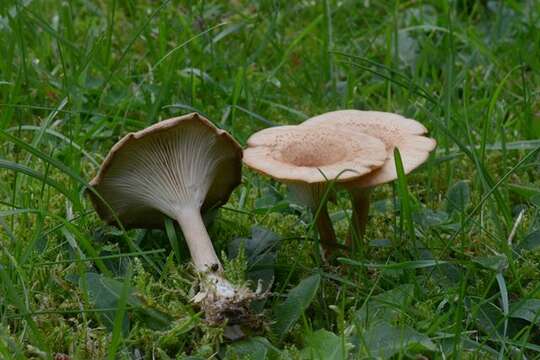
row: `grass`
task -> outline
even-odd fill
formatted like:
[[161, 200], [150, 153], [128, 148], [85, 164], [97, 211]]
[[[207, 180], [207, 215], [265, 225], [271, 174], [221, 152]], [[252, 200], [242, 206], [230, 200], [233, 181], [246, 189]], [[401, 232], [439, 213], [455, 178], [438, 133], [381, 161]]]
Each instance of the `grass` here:
[[[0, 359], [48, 358], [67, 353], [74, 359], [265, 358], [399, 358], [540, 359], [540, 92], [540, 7], [537, 1], [322, 1], [318, 2], [242, 1], [75, 1], [8, 0], [0, 2]], [[375, 188], [365, 249], [331, 266], [321, 262], [310, 212], [291, 201], [284, 187], [245, 169], [241, 186], [215, 218], [210, 231], [219, 253], [229, 258], [227, 271], [274, 279], [271, 297], [259, 305], [265, 322], [240, 342], [225, 341], [222, 327], [208, 327], [190, 301], [194, 279], [181, 235], [170, 222], [164, 231], [125, 231], [103, 227], [83, 192], [107, 151], [122, 135], [169, 117], [197, 110], [244, 143], [252, 133], [267, 126], [299, 123], [310, 116], [341, 108], [373, 109], [400, 113], [424, 123], [439, 146], [427, 165], [396, 182]], [[341, 191], [330, 209], [340, 240], [344, 238], [350, 222], [350, 203]], [[241, 243], [266, 245], [242, 256], [234, 260]]]

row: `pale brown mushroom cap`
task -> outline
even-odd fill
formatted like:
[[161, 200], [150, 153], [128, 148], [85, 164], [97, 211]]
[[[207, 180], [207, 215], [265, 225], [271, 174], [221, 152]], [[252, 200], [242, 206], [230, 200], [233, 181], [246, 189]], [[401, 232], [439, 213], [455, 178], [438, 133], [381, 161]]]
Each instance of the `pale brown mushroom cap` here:
[[308, 128], [298, 126], [282, 126], [262, 130], [251, 136], [248, 140], [248, 148], [244, 150], [244, 163], [251, 168], [281, 181], [313, 184], [334, 180], [339, 182], [352, 180], [366, 174], [383, 165], [387, 158], [384, 143], [373, 137], [363, 134], [355, 134], [337, 129], [332, 126], [320, 126]]
[[[241, 165], [242, 151], [240, 145], [225, 131], [217, 128], [207, 119], [196, 113], [162, 121], [140, 131], [128, 134], [113, 146], [104, 161], [97, 175], [89, 184], [108, 202], [125, 228], [162, 228], [165, 215], [175, 219], [175, 214], [185, 206], [205, 210], [222, 205], [227, 201], [232, 191], [241, 181]], [[100, 218], [110, 224], [116, 224], [115, 218], [108, 207], [91, 191], [87, 191]]]
[[348, 128], [355, 132], [366, 134], [377, 138], [384, 142], [388, 158], [382, 167], [345, 185], [347, 187], [369, 187], [392, 181], [398, 178], [393, 154], [394, 148], [398, 148], [401, 155], [405, 173], [409, 173], [426, 161], [430, 152], [436, 147], [436, 140], [423, 136], [428, 130], [420, 123], [397, 114], [376, 111], [342, 110], [318, 115], [305, 121], [299, 126], [308, 127], [327, 126], [331, 124], [339, 129]]

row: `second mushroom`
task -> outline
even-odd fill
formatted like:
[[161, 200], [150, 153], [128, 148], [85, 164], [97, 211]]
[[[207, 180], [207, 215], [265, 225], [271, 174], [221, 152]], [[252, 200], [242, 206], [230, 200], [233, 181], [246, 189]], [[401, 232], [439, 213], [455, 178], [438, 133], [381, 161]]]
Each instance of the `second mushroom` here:
[[377, 138], [364, 134], [353, 133], [327, 126], [306, 127], [296, 126], [282, 126], [262, 130], [248, 138], [248, 147], [244, 151], [244, 163], [251, 168], [269, 176], [288, 185], [295, 194], [298, 199], [316, 215], [315, 223], [320, 236], [320, 241], [327, 254], [331, 254], [339, 246], [327, 210], [326, 204], [323, 198], [329, 183], [333, 181], [340, 183], [351, 181], [369, 173], [383, 165], [387, 157], [384, 143]]
[[405, 173], [409, 173], [426, 161], [436, 144], [435, 140], [423, 136], [428, 130], [417, 121], [395, 114], [375, 111], [341, 110], [315, 116], [296, 126], [280, 126], [262, 130], [248, 138], [248, 148], [244, 150], [244, 163], [255, 170], [268, 175], [289, 185], [306, 206], [319, 215], [315, 220], [322, 244], [328, 254], [339, 247], [322, 195], [327, 191], [327, 184], [331, 181], [335, 181], [349, 192], [352, 202], [352, 225], [346, 242], [349, 247], [353, 245], [353, 239], [361, 239], [364, 234], [368, 217], [370, 191], [374, 186], [395, 180], [397, 176], [393, 151], [398, 148], [402, 157]]
[[319, 115], [305, 121], [301, 126], [306, 128], [322, 126], [332, 126], [339, 130], [348, 129], [349, 132], [367, 134], [381, 140], [384, 144], [388, 157], [383, 166], [361, 177], [342, 184], [350, 194], [352, 203], [352, 225], [346, 242], [350, 246], [364, 238], [368, 217], [371, 191], [375, 186], [396, 180], [398, 176], [395, 164], [394, 149], [398, 147], [402, 160], [405, 174], [409, 173], [424, 163], [428, 158], [430, 152], [436, 147], [436, 140], [424, 136], [428, 130], [419, 122], [393, 113], [374, 111], [346, 110], [340, 110]]

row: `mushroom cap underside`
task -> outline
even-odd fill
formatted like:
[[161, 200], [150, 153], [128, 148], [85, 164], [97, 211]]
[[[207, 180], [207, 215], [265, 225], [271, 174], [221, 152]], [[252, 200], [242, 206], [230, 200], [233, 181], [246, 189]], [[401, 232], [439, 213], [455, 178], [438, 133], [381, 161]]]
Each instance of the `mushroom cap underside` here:
[[203, 212], [219, 206], [227, 202], [231, 192], [241, 183], [241, 165], [242, 151], [240, 145], [225, 131], [217, 128], [207, 119], [196, 113], [162, 121], [140, 131], [128, 134], [113, 146], [104, 161], [96, 177], [90, 182], [90, 186], [108, 203], [106, 205], [90, 188], [87, 192], [99, 216], [109, 224], [118, 225], [116, 218], [111, 211], [109, 205], [125, 228], [162, 228], [165, 216], [172, 217], [177, 210], [184, 206], [198, 206]]

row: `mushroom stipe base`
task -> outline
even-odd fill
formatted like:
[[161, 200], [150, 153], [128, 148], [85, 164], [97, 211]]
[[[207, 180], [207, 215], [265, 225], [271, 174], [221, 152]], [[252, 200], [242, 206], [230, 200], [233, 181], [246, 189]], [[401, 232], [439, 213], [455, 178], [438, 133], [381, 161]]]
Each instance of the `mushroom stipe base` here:
[[258, 315], [252, 313], [250, 305], [252, 301], [263, 299], [270, 295], [269, 290], [263, 291], [260, 282], [255, 292], [245, 286], [235, 286], [219, 274], [215, 273], [200, 274], [199, 291], [192, 301], [199, 306], [204, 313], [206, 322], [211, 325], [218, 325], [226, 322], [229, 325], [245, 325], [255, 328], [261, 323]]

